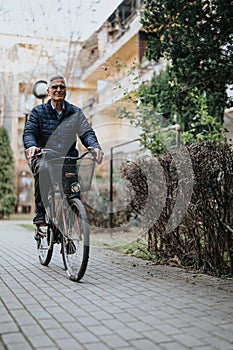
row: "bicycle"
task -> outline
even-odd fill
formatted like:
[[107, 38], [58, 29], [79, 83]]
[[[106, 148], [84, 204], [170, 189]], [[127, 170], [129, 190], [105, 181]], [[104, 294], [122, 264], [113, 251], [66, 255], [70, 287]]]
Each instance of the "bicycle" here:
[[90, 243], [89, 236], [89, 228], [87, 214], [81, 199], [81, 192], [90, 190], [96, 161], [93, 149], [89, 148], [85, 153], [78, 157], [61, 156], [55, 151], [48, 149], [43, 149], [34, 156], [40, 159], [40, 165], [47, 169], [50, 180], [50, 188], [44, 201], [46, 216], [46, 226], [37, 225], [36, 228], [35, 238], [37, 242], [38, 257], [41, 264], [47, 267], [52, 259], [54, 244], [61, 244], [61, 253], [65, 269], [70, 280], [79, 281], [83, 278], [88, 264]]

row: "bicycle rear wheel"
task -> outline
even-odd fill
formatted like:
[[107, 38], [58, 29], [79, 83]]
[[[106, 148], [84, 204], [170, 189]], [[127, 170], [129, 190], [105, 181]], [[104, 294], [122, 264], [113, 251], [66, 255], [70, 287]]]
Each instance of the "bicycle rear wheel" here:
[[89, 255], [89, 227], [86, 212], [81, 200], [74, 198], [69, 201], [69, 208], [66, 212], [64, 216], [64, 226], [66, 229], [63, 235], [62, 242], [62, 255], [65, 268], [69, 278], [74, 281], [80, 281], [84, 275], [87, 267]]
[[48, 225], [43, 229], [39, 227], [37, 229], [36, 235], [35, 237], [37, 241], [37, 246], [38, 256], [39, 260], [42, 265], [47, 266], [50, 262], [52, 257], [53, 251], [53, 246], [54, 238], [53, 231], [50, 225]]

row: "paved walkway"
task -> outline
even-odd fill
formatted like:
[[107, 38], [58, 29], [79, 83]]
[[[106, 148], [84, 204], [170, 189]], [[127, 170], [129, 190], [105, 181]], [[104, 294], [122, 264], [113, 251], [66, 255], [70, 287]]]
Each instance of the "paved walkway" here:
[[0, 349], [17, 350], [53, 350], [57, 349], [76, 350], [138, 349], [149, 350], [184, 350], [188, 349], [203, 350], [233, 350], [233, 280], [222, 280], [192, 273], [176, 268], [156, 265], [134, 258], [117, 254], [100, 248], [92, 248], [88, 270], [81, 283], [76, 283], [68, 280], [64, 270], [59, 250], [55, 248], [55, 254], [48, 268], [39, 264], [32, 232], [19, 226], [19, 222], [9, 221], [0, 221], [0, 235], [1, 239], [0, 256], [1, 275], [0, 294]]

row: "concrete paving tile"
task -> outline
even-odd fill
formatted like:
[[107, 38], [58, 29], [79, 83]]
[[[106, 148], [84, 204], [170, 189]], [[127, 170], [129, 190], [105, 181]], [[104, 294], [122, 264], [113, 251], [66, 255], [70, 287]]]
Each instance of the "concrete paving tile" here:
[[76, 334], [73, 334], [73, 337], [77, 339], [79, 342], [79, 343], [84, 345], [90, 343], [98, 342], [98, 337], [96, 336], [92, 333], [88, 331], [82, 331], [84, 332], [80, 332]]
[[228, 331], [232, 331], [233, 325], [233, 316], [232, 318], [232, 322], [226, 323], [219, 325], [218, 329], [222, 329]]
[[[74, 322], [75, 320], [75, 318], [71, 315], [66, 312], [65, 311], [65, 310], [59, 312], [53, 313], [51, 309], [50, 312], [51, 313], [52, 313], [54, 320], [55, 318], [58, 322], [63, 323], [70, 322]], [[41, 316], [42, 319], [43, 315], [43, 313]]]
[[[165, 322], [164, 323], [160, 323], [160, 325], [157, 325], [156, 329], [160, 332], [169, 336], [176, 334], [180, 334], [184, 332], [184, 330], [185, 324], [183, 323], [181, 327], [176, 325], [176, 323], [173, 318], [173, 323], [172, 325]], [[190, 328], [191, 330], [191, 327]], [[191, 333], [192, 335], [192, 332]]]
[[196, 338], [192, 335], [191, 334], [185, 333], [185, 329], [184, 332], [179, 334], [173, 334], [172, 337], [175, 340], [179, 342], [187, 348], [189, 348], [195, 346], [203, 346], [201, 345], [206, 344], [206, 342], [202, 342], [204, 341]]
[[134, 348], [139, 350], [143, 349], [150, 350], [155, 350], [156, 346], [153, 342], [147, 339], [139, 339], [137, 340], [131, 340], [131, 342], [130, 342], [133, 346]]
[[204, 345], [203, 346], [193, 347], [192, 350], [221, 350], [217, 348], [212, 346]]
[[99, 311], [95, 311], [93, 314], [94, 318], [96, 318], [98, 320], [107, 320], [112, 319], [112, 314], [107, 313], [106, 311], [98, 310]]
[[54, 347], [55, 344], [56, 346], [56, 341], [54, 340], [53, 342], [44, 332], [43, 337], [40, 333], [40, 335], [29, 335], [27, 339], [28, 339], [29, 342], [32, 343], [35, 348], [50, 347]]
[[166, 328], [164, 328], [164, 333], [156, 329], [154, 329], [151, 331], [144, 332], [140, 332], [142, 338], [144, 339], [148, 339], [155, 343], [156, 344], [161, 344], [169, 342], [171, 339], [170, 335], [166, 332]]
[[148, 336], [143, 336], [142, 334], [135, 331], [131, 329], [126, 327], [127, 328], [121, 329], [116, 329], [115, 332], [123, 339], [127, 341], [140, 339]]
[[192, 326], [188, 327], [184, 327], [180, 329], [180, 331], [185, 332], [187, 334], [193, 334], [191, 335], [197, 339], [200, 339], [201, 340], [206, 337], [206, 333], [205, 329], [200, 328], [200, 327], [195, 326]]
[[0, 334], [9, 333], [13, 333], [19, 331], [19, 329], [17, 325], [12, 321], [8, 322], [1, 322], [0, 325]]
[[[7, 346], [7, 350], [31, 350], [33, 349], [31, 345], [27, 343], [23, 342], [17, 342], [19, 343], [9, 344]], [[6, 349], [5, 347], [4, 350]], [[1, 346], [0, 348], [1, 350]]]
[[68, 332], [73, 333], [77, 333], [85, 331], [87, 327], [86, 327], [79, 323], [81, 322], [74, 321], [76, 322], [67, 322], [63, 324], [63, 328], [67, 330]]
[[128, 343], [119, 336], [115, 334], [111, 335], [106, 335], [100, 336], [100, 338], [110, 349], [114, 349], [125, 346], [128, 346]]
[[85, 317], [87, 315], [87, 311], [80, 307], [81, 306], [75, 306], [77, 305], [70, 303], [69, 301], [65, 303], [63, 301], [64, 307], [66, 312], [70, 314], [72, 317], [76, 319], [81, 317]]
[[44, 330], [38, 325], [23, 325], [25, 326], [21, 326], [21, 331], [26, 337], [30, 336], [28, 337], [39, 336], [37, 335], [43, 336], [44, 334]]
[[56, 329], [61, 328], [61, 324], [56, 320], [50, 317], [50, 318], [43, 319], [37, 320], [37, 322], [42, 328], [47, 330], [52, 329]]
[[3, 334], [2, 336], [2, 340], [7, 347], [11, 344], [16, 344], [21, 343], [26, 344], [28, 343], [23, 335], [19, 332], [10, 332], [12, 333]]
[[89, 330], [97, 336], [104, 335], [109, 335], [113, 333], [113, 330], [112, 330], [105, 326], [100, 324], [100, 325], [95, 326], [91, 326], [90, 325]]
[[4, 303], [6, 303], [9, 309], [13, 311], [16, 310], [14, 311], [21, 310], [22, 308], [22, 304], [13, 296], [11, 300], [8, 301], [6, 298], [3, 298]]
[[174, 341], [166, 343], [164, 343], [160, 345], [161, 349], [164, 350], [187, 350], [187, 347], [183, 345], [178, 342]]
[[[232, 309], [233, 281], [229, 281], [225, 289], [225, 280], [202, 275], [195, 277], [181, 269], [164, 266], [157, 266], [138, 259], [102, 249], [91, 248], [91, 259], [86, 273], [81, 283], [70, 282], [65, 273], [58, 246], [55, 246], [54, 256], [49, 268], [41, 266], [36, 255], [36, 250], [33, 233], [21, 228], [20, 239], [14, 223], [10, 220], [4, 230], [5, 221], [0, 221], [0, 235], [9, 248], [7, 252], [1, 251], [0, 267], [1, 275], [0, 294], [2, 298], [0, 306], [0, 334], [4, 326], [4, 338], [8, 342], [7, 350], [108, 350], [137, 350], [142, 348], [147, 350], [154, 346], [154, 350], [233, 350], [232, 339], [233, 313]], [[23, 238], [24, 250], [17, 249], [17, 245], [22, 243]], [[3, 343], [0, 337], [0, 350]], [[17, 342], [22, 349], [16, 346]]]
[[46, 333], [50, 336], [50, 338], [58, 340], [59, 339], [70, 339], [71, 335], [65, 330], [60, 328], [52, 328], [46, 329]]
[[86, 344], [85, 345], [85, 349], [88, 350], [109, 350], [109, 346], [108, 346], [101, 342], [96, 343]]
[[19, 313], [14, 313], [15, 310], [12, 310], [12, 313], [13, 317], [18, 319], [18, 322], [20, 326], [24, 325], [28, 325], [35, 324], [36, 322], [32, 316], [26, 312], [24, 313], [21, 309]]
[[153, 325], [149, 325], [144, 323], [145, 322], [139, 321], [134, 321], [136, 322], [131, 322], [129, 325], [130, 328], [139, 332], [146, 331], [151, 331], [153, 329]]
[[125, 310], [125, 312], [121, 312], [114, 315], [116, 319], [117, 319], [125, 323], [128, 323], [133, 322], [138, 320], [137, 318], [130, 313], [127, 312], [130, 311], [127, 307]]
[[217, 349], [222, 350], [232, 350], [233, 348], [233, 342], [228, 340], [229, 339], [223, 339], [222, 337], [220, 338], [217, 336], [212, 335], [212, 337], [208, 337], [206, 336], [203, 340], [204, 343], [210, 346], [216, 347]]
[[70, 338], [68, 339], [58, 339], [57, 342], [57, 349], [62, 350], [68, 350], [66, 349], [73, 350], [84, 350], [83, 345], [82, 345], [75, 340], [75, 339]]
[[[132, 350], [133, 348], [131, 344], [131, 346], [129, 345], [130, 346], [118, 347], [113, 350]], [[160, 349], [155, 349], [158, 350]]]
[[120, 329], [124, 329], [126, 327], [126, 323], [122, 322], [119, 320], [115, 318], [111, 318], [113, 319], [102, 320], [102, 324], [103, 324], [107, 327], [113, 330]]
[[98, 325], [99, 323], [99, 321], [92, 316], [84, 316], [79, 318], [79, 322], [85, 327], [93, 326], [94, 325]]

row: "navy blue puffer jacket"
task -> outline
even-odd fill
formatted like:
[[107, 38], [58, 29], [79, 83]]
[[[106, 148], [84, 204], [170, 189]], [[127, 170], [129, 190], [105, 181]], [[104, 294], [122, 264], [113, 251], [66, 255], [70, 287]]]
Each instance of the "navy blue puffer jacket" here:
[[77, 135], [85, 147], [101, 148], [99, 144], [95, 133], [89, 124], [81, 109], [64, 100], [64, 108], [61, 120], [58, 119], [56, 112], [51, 105], [51, 99], [47, 103], [39, 105], [33, 108], [24, 129], [23, 138], [25, 150], [32, 146], [54, 149], [64, 155], [77, 156], [79, 152], [75, 149], [76, 144]]

